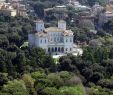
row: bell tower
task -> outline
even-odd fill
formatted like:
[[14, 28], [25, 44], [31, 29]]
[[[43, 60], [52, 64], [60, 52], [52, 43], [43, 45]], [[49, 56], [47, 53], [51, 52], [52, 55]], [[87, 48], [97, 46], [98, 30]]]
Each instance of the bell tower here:
[[45, 28], [44, 23], [42, 20], [38, 20], [40, 21], [36, 21], [36, 31], [39, 32], [43, 32]]
[[59, 22], [58, 20], [58, 27], [59, 29], [66, 30], [66, 22], [64, 20], [60, 20]]

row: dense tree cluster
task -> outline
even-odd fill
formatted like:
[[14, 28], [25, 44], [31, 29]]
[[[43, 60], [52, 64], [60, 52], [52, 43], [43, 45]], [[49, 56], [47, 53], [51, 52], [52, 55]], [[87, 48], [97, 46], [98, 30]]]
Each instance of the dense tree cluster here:
[[30, 2], [30, 6], [32, 6], [35, 12], [38, 16], [39, 18], [43, 18], [44, 16], [44, 9], [47, 8], [51, 8], [57, 5], [63, 4], [67, 2], [69, 0], [29, 0]]

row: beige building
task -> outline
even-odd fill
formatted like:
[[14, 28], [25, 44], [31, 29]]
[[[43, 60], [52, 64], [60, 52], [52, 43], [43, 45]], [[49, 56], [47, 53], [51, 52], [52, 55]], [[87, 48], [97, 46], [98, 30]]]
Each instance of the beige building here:
[[16, 16], [17, 15], [16, 10], [12, 7], [10, 3], [0, 3], [0, 13], [3, 14], [12, 16]]
[[107, 11], [113, 12], [113, 5], [111, 4], [107, 4], [105, 8], [106, 12]]
[[3, 3], [5, 2], [0, 3], [0, 13], [3, 14], [13, 16], [25, 16], [23, 17], [27, 16], [27, 11], [25, 7], [25, 5], [21, 4], [20, 3], [15, 1], [16, 2], [7, 3]]
[[11, 4], [13, 7], [14, 8], [15, 8], [17, 12], [17, 16], [22, 16], [26, 17], [27, 16], [27, 12], [26, 7], [25, 5], [20, 3], [22, 1], [20, 0], [12, 0], [11, 3]]
[[18, 4], [17, 9], [16, 7], [17, 13], [18, 16], [22, 16], [26, 17], [27, 15], [27, 11], [25, 7], [26, 6], [22, 4]]

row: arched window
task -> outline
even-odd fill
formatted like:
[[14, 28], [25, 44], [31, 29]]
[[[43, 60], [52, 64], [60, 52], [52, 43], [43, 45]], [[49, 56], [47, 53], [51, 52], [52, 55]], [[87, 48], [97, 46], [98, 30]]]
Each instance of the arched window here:
[[57, 37], [57, 43], [59, 41], [59, 37]]
[[45, 38], [45, 42], [46, 44], [46, 40]]
[[72, 38], [70, 38], [70, 42], [72, 42]]
[[42, 43], [42, 39], [41, 38], [40, 43]]
[[66, 42], [68, 42], [68, 39], [66, 39]]
[[68, 51], [68, 48], [66, 48], [66, 51]]
[[70, 48], [70, 51], [72, 51], [72, 48]]
[[62, 46], [61, 51], [64, 52], [64, 47], [63, 48]]
[[55, 52], [57, 52], [57, 47], [55, 47]]
[[52, 52], [54, 52], [54, 48], [52, 48]]
[[58, 52], [60, 52], [60, 46], [58, 49]]
[[48, 48], [48, 52], [50, 52], [50, 48]]
[[56, 36], [54, 39], [54, 42], [56, 42]]
[[60, 42], [63, 42], [63, 38], [61, 36], [60, 38]]

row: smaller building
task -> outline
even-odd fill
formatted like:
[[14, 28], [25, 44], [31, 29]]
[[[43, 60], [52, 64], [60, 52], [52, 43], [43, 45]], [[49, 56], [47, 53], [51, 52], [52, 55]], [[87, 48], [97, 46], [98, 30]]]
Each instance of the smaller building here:
[[101, 14], [100, 12], [99, 19], [99, 24], [100, 28], [102, 25], [110, 20], [113, 20], [113, 5], [109, 4], [107, 6], [106, 4], [105, 10], [105, 12], [104, 10]]
[[17, 15], [16, 10], [12, 7], [10, 3], [1, 3], [0, 6], [0, 13], [5, 15], [16, 16]]
[[17, 12], [17, 15], [20, 16], [26, 17], [27, 15], [27, 11], [25, 5], [21, 4], [18, 4], [16, 8]]
[[27, 15], [27, 11], [26, 6], [27, 5], [23, 4], [22, 0], [11, 0], [10, 3], [12, 7], [16, 10], [17, 16], [21, 16], [26, 17]]
[[94, 16], [98, 16], [104, 9], [103, 5], [102, 7], [97, 1], [94, 6], [93, 4], [92, 10], [92, 14], [93, 12]]
[[68, 13], [67, 9], [68, 8], [64, 5], [60, 6], [56, 6], [52, 8], [48, 8], [44, 10], [44, 15], [45, 17], [49, 16], [53, 16], [57, 19], [64, 19], [68, 17], [67, 11]]
[[79, 1], [74, 0], [70, 0], [69, 4], [67, 5], [72, 7], [76, 9], [74, 10], [82, 11], [91, 10], [91, 8], [87, 6], [80, 4]]

